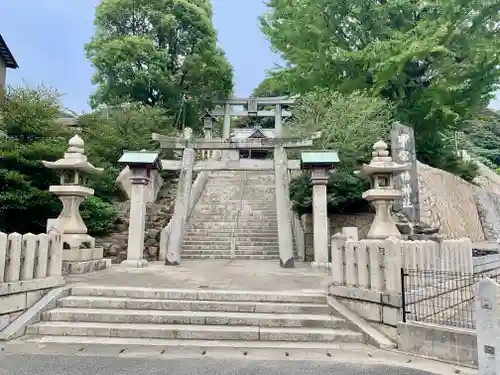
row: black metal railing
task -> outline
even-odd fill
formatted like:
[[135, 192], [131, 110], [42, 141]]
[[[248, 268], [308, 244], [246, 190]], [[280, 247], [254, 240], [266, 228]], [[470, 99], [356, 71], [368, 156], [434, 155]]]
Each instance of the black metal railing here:
[[489, 277], [495, 280], [498, 276], [482, 273], [483, 274], [417, 269], [401, 269], [402, 305], [403, 322], [412, 321], [474, 329], [475, 327], [475, 308], [474, 297], [475, 287], [482, 278]]

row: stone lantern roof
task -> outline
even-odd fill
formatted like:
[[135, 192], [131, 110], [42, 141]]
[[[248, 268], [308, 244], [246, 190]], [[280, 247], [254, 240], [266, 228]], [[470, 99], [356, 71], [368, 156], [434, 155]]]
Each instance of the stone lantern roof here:
[[74, 171], [78, 171], [89, 174], [101, 173], [104, 169], [95, 167], [87, 160], [87, 157], [84, 153], [84, 142], [80, 136], [76, 135], [69, 140], [68, 146], [69, 145], [68, 149], [63, 158], [54, 162], [42, 161], [45, 167], [52, 169]]
[[401, 164], [394, 162], [391, 156], [389, 156], [388, 146], [387, 143], [382, 140], [380, 140], [373, 145], [373, 150], [372, 154], [373, 158], [369, 164], [364, 164], [358, 174], [363, 175], [369, 177], [374, 174], [381, 173], [386, 173], [397, 174], [405, 171], [411, 169], [411, 164]]

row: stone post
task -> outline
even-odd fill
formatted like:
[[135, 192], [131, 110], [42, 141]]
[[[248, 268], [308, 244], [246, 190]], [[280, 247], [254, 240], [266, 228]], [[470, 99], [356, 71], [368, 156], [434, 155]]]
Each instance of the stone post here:
[[144, 242], [147, 202], [147, 197], [146, 192], [151, 181], [151, 176], [153, 172], [162, 170], [162, 168], [158, 153], [145, 151], [135, 152], [125, 151], [118, 163], [127, 165], [130, 170], [130, 211], [128, 241], [127, 259], [121, 263], [124, 267], [138, 268], [147, 267], [147, 260], [144, 259]]
[[281, 104], [276, 104], [275, 115], [275, 133], [277, 138], [281, 138], [282, 136], [282, 108]]
[[487, 278], [480, 281], [475, 288], [476, 292], [475, 310], [476, 315], [477, 350], [479, 375], [496, 375], [500, 370], [500, 330], [499, 326], [500, 316], [500, 309], [499, 305], [500, 299], [500, 286], [491, 279]]
[[224, 113], [223, 132], [223, 139], [227, 141], [230, 137], [230, 133], [231, 119], [230, 115], [231, 107], [229, 103], [225, 103], [224, 106]]
[[131, 268], [141, 268], [146, 267], [148, 262], [143, 258], [146, 214], [146, 190], [150, 180], [147, 176], [147, 170], [142, 168], [134, 168], [130, 177], [131, 185], [130, 212], [128, 238], [127, 259], [122, 262], [122, 265]]
[[168, 242], [168, 250], [166, 255], [165, 264], [168, 265], [179, 265], [181, 250], [189, 207], [192, 183], [193, 183], [193, 170], [195, 159], [195, 150], [191, 148], [184, 149], [181, 169], [179, 179], [171, 230], [170, 238]]
[[289, 193], [288, 162], [285, 148], [279, 145], [274, 148], [275, 178], [275, 192], [277, 212], [278, 228], [280, 263], [281, 267], [288, 268], [294, 268], [293, 245], [292, 222], [291, 212], [289, 209]]
[[328, 254], [329, 250], [328, 241], [328, 224], [327, 201], [328, 170], [324, 169], [317, 169], [312, 170], [311, 179], [313, 186], [313, 225], [314, 247], [314, 262], [319, 265], [323, 265], [329, 262]]

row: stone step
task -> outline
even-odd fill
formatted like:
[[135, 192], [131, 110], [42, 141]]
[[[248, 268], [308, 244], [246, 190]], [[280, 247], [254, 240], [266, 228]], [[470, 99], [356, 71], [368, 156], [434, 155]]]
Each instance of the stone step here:
[[196, 245], [188, 244], [184, 243], [182, 246], [182, 250], [185, 254], [187, 250], [188, 251], [204, 251], [202, 250], [209, 251], [221, 251], [225, 252], [230, 251], [231, 247], [231, 244], [225, 245], [215, 244], [217, 245], [210, 245], [206, 243], [204, 244]]
[[[215, 238], [229, 237], [233, 236], [233, 229], [225, 229], [221, 228], [217, 229], [197, 228], [189, 228], [189, 226], [184, 237], [185, 239], [193, 237], [199, 237], [204, 238], [208, 237]], [[234, 231], [235, 236], [242, 237], [249, 237], [272, 238], [278, 238], [278, 229], [260, 229], [258, 230], [239, 228]]]
[[278, 248], [279, 246], [278, 236], [277, 235], [275, 239], [271, 239], [263, 240], [263, 239], [259, 237], [255, 238], [239, 237], [235, 237], [235, 244], [237, 248], [241, 248], [241, 246], [257, 246], [270, 247], [274, 248], [274, 247]]
[[243, 206], [233, 207], [228, 205], [224, 211], [222, 208], [215, 208], [208, 206], [204, 206], [202, 207], [198, 206], [193, 212], [197, 215], [215, 215], [219, 217], [236, 216], [240, 216], [252, 218], [255, 217], [277, 217], [276, 208], [273, 206], [266, 209], [255, 209], [251, 207]]
[[[204, 245], [211, 246], [221, 246], [224, 248], [231, 245], [231, 241], [229, 237], [224, 237], [224, 239], [217, 239], [215, 236], [206, 238], [194, 240], [190, 238], [184, 239], [183, 245], [192, 246], [200, 246]], [[235, 237], [235, 246], [254, 246], [273, 247], [278, 247], [279, 245], [277, 238], [275, 239], [265, 241], [258, 237], [253, 238], [241, 237]]]
[[281, 291], [250, 291], [228, 290], [193, 290], [171, 289], [144, 288], [125, 286], [85, 285], [76, 285], [71, 288], [71, 296], [91, 296], [127, 298], [146, 299], [186, 300], [205, 301], [252, 302], [304, 303], [309, 304], [326, 304], [326, 293], [320, 292], [303, 292]]
[[306, 341], [363, 343], [363, 334], [344, 329], [308, 328], [293, 328], [245, 326], [232, 326], [164, 324], [156, 324], [79, 322], [44, 321], [27, 327], [26, 335], [86, 336], [103, 337], [144, 338], [179, 339], [196, 340], [230, 340], [271, 341]]
[[[186, 256], [230, 256], [230, 258], [232, 253], [231, 250], [225, 249], [217, 249], [199, 248], [201, 249], [185, 248], [183, 247], [181, 255]], [[266, 258], [274, 259], [279, 256], [279, 250], [275, 249], [271, 250], [263, 250], [259, 249], [251, 250], [240, 250], [236, 249], [234, 252], [234, 257], [237, 258], [254, 256], [258, 257], [262, 256]]]
[[301, 356], [305, 353], [316, 353], [326, 357], [327, 354], [334, 358], [349, 358], [360, 353], [366, 355], [374, 348], [365, 344], [355, 343], [315, 342], [290, 342], [235, 340], [190, 340], [137, 338], [72, 336], [34, 336], [24, 338], [22, 343], [43, 345], [46, 353], [50, 347], [55, 355], [66, 351], [69, 346], [74, 346], [76, 351], [84, 352], [97, 352], [102, 348], [103, 352], [112, 349], [117, 353], [123, 351], [132, 352], [137, 351], [142, 356], [146, 353], [157, 351], [156, 357], [164, 353], [174, 354], [181, 357], [191, 354], [199, 355], [203, 351], [210, 353], [226, 353], [231, 350], [239, 351], [241, 355], [259, 353], [278, 355], [285, 357], [285, 352], [293, 358], [295, 353]]
[[224, 237], [223, 239], [211, 238], [207, 238], [203, 240], [198, 240], [194, 241], [190, 239], [184, 239], [183, 244], [184, 245], [192, 245], [196, 246], [201, 245], [210, 245], [214, 246], [219, 245], [225, 246], [227, 245], [231, 245], [231, 241], [229, 237]]
[[[199, 233], [187, 233], [184, 237], [184, 243], [194, 244], [195, 243], [209, 243], [211, 242], [224, 244], [231, 241], [231, 236], [227, 236], [209, 235], [211, 234], [203, 235], [199, 235]], [[245, 244], [245, 240], [252, 241], [259, 241], [273, 243], [278, 243], [278, 234], [273, 235], [265, 237], [263, 237], [257, 234], [250, 236], [242, 236], [236, 233], [235, 238], [237, 243]]]
[[[206, 222], [208, 221], [198, 222], [196, 220], [188, 224], [188, 229], [204, 229], [208, 230], [215, 229], [221, 229], [230, 230], [236, 227], [237, 222]], [[253, 229], [251, 230], [269, 229], [270, 231], [271, 228], [277, 230], [277, 223], [257, 222], [249, 222], [244, 225], [238, 225], [243, 229]]]
[[251, 313], [206, 311], [182, 311], [107, 309], [56, 308], [43, 313], [41, 318], [45, 321], [58, 322], [71, 322], [78, 323], [82, 322], [143, 324], [154, 325], [158, 324], [165, 325], [202, 325], [264, 327], [272, 327], [291, 328], [295, 327], [314, 328], [327, 328], [334, 329], [345, 328], [347, 324], [344, 319], [335, 316], [314, 314], [285, 314]]
[[208, 311], [231, 312], [262, 313], [285, 314], [329, 314], [333, 313], [328, 305], [311, 303], [290, 303], [268, 302], [243, 302], [221, 301], [176, 300], [152, 299], [139, 299], [131, 298], [84, 296], [69, 296], [61, 299], [57, 302], [58, 307], [68, 308], [113, 309], [143, 310], [186, 311]]
[[202, 255], [194, 255], [181, 253], [181, 259], [190, 260], [224, 260], [228, 259], [245, 260], [260, 261], [258, 260], [267, 261], [278, 260], [280, 255], [234, 255], [236, 256], [228, 255], [222, 255], [214, 254], [209, 252], [209, 253]]

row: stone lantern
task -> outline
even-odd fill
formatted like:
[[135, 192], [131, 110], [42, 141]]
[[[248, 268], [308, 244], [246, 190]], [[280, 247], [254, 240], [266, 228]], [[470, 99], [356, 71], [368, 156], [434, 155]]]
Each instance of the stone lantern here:
[[340, 162], [337, 152], [333, 151], [310, 151], [301, 153], [301, 169], [311, 171], [311, 179], [313, 186], [313, 226], [314, 248], [314, 260], [317, 265], [324, 266], [329, 262], [329, 240], [327, 202], [327, 185], [330, 173]]
[[362, 197], [371, 202], [376, 211], [375, 217], [367, 236], [368, 239], [386, 239], [390, 237], [401, 238], [401, 233], [399, 232], [391, 214], [391, 209], [395, 200], [402, 197], [402, 191], [395, 188], [394, 181], [394, 177], [398, 174], [410, 169], [411, 164], [399, 164], [393, 161], [389, 155], [388, 146], [384, 141], [380, 140], [374, 144], [372, 153], [373, 158], [369, 164], [364, 164], [358, 174], [366, 176], [371, 179], [371, 189], [363, 193]]
[[55, 223], [55, 227], [62, 233], [65, 250], [63, 254], [63, 273], [81, 273], [106, 268], [109, 264], [103, 258], [103, 248], [95, 248], [95, 239], [87, 234], [87, 228], [79, 212], [80, 205], [86, 198], [94, 194], [94, 190], [86, 186], [88, 174], [102, 173], [103, 169], [94, 167], [88, 160], [84, 152], [84, 141], [76, 134], [69, 142], [69, 147], [63, 158], [54, 162], [42, 161], [46, 168], [60, 170], [60, 185], [52, 185], [48, 190], [58, 196], [63, 205], [62, 211], [57, 219], [48, 221]]
[[[217, 119], [213, 116], [207, 111], [207, 112], [199, 119], [203, 121], [203, 126], [204, 136], [205, 140], [211, 140], [213, 137], [214, 123], [218, 123]], [[210, 150], [202, 150], [202, 158], [205, 159], [210, 159], [212, 155], [212, 151]]]
[[151, 181], [151, 175], [153, 170], [161, 170], [161, 163], [158, 153], [145, 151], [136, 152], [124, 151], [123, 156], [119, 159], [119, 163], [129, 166], [131, 187], [130, 196], [130, 214], [127, 253], [127, 259], [122, 262], [122, 265], [131, 268], [142, 268], [147, 266], [147, 260], [143, 258], [146, 216], [147, 188]]

